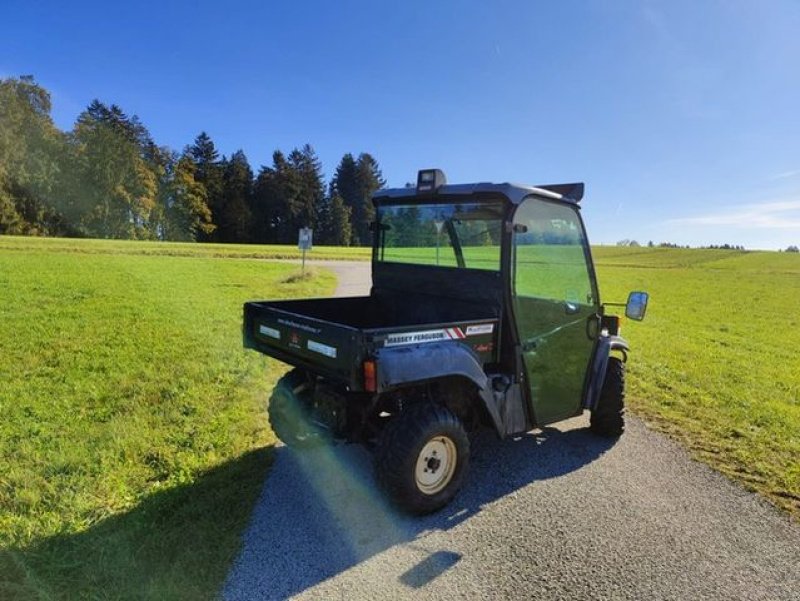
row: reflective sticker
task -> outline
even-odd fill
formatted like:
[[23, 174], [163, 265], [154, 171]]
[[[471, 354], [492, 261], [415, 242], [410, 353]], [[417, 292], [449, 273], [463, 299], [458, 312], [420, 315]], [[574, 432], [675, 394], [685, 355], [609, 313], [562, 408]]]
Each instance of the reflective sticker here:
[[279, 331], [273, 328], [268, 327], [264, 325], [259, 325], [259, 333], [276, 339], [280, 340], [281, 336]]
[[312, 340], [308, 340], [307, 345], [308, 349], [332, 358], [337, 358], [337, 348], [329, 346]]
[[494, 323], [490, 323], [488, 324], [484, 324], [469, 326], [467, 328], [466, 335], [469, 336], [492, 333], [494, 329]]
[[466, 331], [459, 327], [453, 327], [440, 329], [415, 332], [407, 332], [388, 335], [384, 343], [385, 347], [413, 344], [417, 344], [441, 341], [444, 340], [460, 340], [469, 336], [494, 332], [494, 324], [481, 324], [474, 326], [469, 326]]

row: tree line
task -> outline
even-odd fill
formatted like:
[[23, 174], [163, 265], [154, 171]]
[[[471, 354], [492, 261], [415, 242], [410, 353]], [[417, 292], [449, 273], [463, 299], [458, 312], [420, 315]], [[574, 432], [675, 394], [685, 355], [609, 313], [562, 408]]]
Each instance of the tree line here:
[[[656, 244], [651, 240], [645, 245], [649, 248], [663, 248], [688, 249], [693, 248], [689, 245], [681, 245], [669, 242], [661, 242]], [[704, 249], [712, 249], [731, 250], [746, 251], [747, 249], [742, 245], [733, 245], [725, 243], [727, 244], [715, 245], [704, 245], [698, 246], [695, 248]], [[630, 239], [624, 239], [617, 242], [615, 246], [637, 247], [641, 247], [641, 245], [638, 241]]]
[[371, 239], [370, 222], [375, 218], [370, 196], [385, 184], [378, 162], [369, 153], [343, 155], [329, 183], [325, 184], [321, 162], [309, 143], [286, 154], [276, 149], [271, 162], [254, 173], [242, 149], [228, 156], [220, 155], [208, 133], [203, 132], [180, 152], [158, 145], [136, 115], [127, 115], [118, 105], [92, 101], [67, 133], [59, 130], [52, 121], [50, 94], [29, 76], [0, 80], [0, 234], [248, 243], [295, 243], [301, 226], [315, 229], [315, 243], [337, 245], [369, 245]]

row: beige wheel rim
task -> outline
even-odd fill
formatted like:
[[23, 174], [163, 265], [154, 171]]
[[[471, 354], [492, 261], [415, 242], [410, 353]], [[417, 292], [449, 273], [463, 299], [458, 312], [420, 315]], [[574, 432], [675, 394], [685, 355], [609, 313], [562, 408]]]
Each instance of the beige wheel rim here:
[[423, 447], [416, 462], [415, 475], [416, 485], [421, 492], [428, 495], [436, 494], [445, 488], [451, 481], [457, 464], [457, 452], [456, 447], [452, 440], [445, 436], [438, 436], [429, 440]]

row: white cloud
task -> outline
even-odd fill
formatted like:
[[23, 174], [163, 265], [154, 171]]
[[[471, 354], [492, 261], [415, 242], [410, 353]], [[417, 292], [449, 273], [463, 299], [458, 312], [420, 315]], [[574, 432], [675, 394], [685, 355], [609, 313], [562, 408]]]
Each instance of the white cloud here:
[[667, 222], [671, 224], [690, 226], [725, 226], [750, 229], [800, 230], [800, 200], [780, 200], [764, 203], [732, 206], [730, 210], [717, 212], [704, 215], [672, 219]]
[[779, 173], [773, 175], [768, 179], [771, 181], [775, 181], [785, 179], [789, 179], [800, 175], [800, 169], [794, 169], [796, 170], [791, 170]]

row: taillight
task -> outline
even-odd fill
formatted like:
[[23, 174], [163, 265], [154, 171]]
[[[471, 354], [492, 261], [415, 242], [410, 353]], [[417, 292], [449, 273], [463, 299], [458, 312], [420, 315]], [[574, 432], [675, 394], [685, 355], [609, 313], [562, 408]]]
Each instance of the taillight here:
[[376, 365], [374, 360], [366, 360], [363, 364], [364, 390], [368, 392], [377, 392]]

